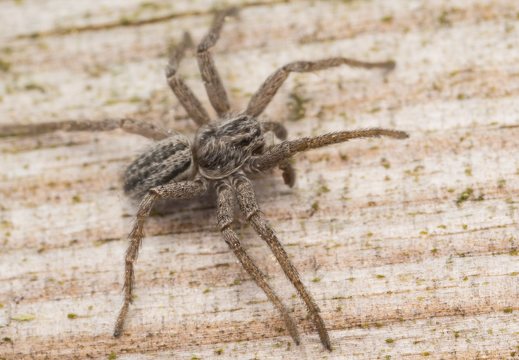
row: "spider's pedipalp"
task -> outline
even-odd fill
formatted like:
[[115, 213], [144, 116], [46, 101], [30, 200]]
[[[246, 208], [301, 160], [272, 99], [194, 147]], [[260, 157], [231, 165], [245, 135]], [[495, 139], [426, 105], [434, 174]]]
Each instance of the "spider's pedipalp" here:
[[289, 159], [285, 159], [287, 160], [282, 161], [278, 164], [278, 168], [282, 171], [282, 177], [286, 185], [291, 188], [295, 185], [296, 175], [296, 171]]
[[[288, 132], [285, 126], [279, 122], [271, 121], [261, 122], [262, 128], [264, 132], [271, 132], [280, 140], [286, 140]], [[286, 160], [279, 163], [278, 167], [282, 172], [282, 176], [285, 184], [290, 187], [294, 186], [296, 178], [296, 172], [289, 159]]]
[[263, 131], [266, 132], [271, 132], [280, 140], [286, 140], [288, 133], [286, 128], [282, 123], [275, 121], [265, 121], [260, 123]]

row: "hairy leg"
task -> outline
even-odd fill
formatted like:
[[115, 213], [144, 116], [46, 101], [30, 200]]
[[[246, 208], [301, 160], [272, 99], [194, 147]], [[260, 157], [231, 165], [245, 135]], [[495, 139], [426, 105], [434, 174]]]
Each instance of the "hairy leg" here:
[[24, 136], [37, 135], [50, 132], [57, 131], [108, 131], [120, 128], [127, 132], [140, 135], [155, 140], [160, 140], [172, 135], [165, 130], [145, 121], [124, 118], [122, 119], [105, 119], [97, 121], [87, 120], [81, 120], [61, 121], [33, 124], [20, 125], [16, 124], [0, 125], [0, 137], [17, 136]]
[[134, 264], [137, 259], [140, 246], [144, 235], [143, 230], [144, 223], [156, 201], [161, 198], [180, 199], [191, 198], [201, 194], [207, 190], [207, 182], [201, 178], [190, 181], [176, 182], [150, 189], [141, 201], [132, 230], [129, 235], [129, 244], [126, 252], [125, 261], [125, 278], [123, 290], [124, 292], [124, 301], [115, 324], [113, 336], [117, 337], [121, 335], [124, 322], [128, 311], [129, 305], [132, 301], [134, 282]]
[[211, 27], [209, 31], [202, 40], [197, 49], [197, 58], [199, 67], [206, 90], [210, 101], [213, 107], [221, 118], [230, 111], [230, 106], [227, 94], [217, 70], [210, 52], [209, 49], [215, 45], [219, 38], [224, 23], [227, 16], [234, 15], [238, 12], [236, 8], [230, 8], [216, 14]]
[[182, 58], [183, 58], [187, 49], [192, 46], [192, 41], [190, 35], [186, 32], [182, 41], [179, 45], [170, 52], [168, 65], [166, 67], [166, 77], [169, 85], [175, 95], [188, 114], [198, 125], [202, 125], [208, 123], [210, 119], [208, 114], [201, 103], [185, 83], [177, 74], [178, 67]]
[[312, 296], [309, 294], [301, 280], [297, 270], [293, 265], [270, 225], [261, 212], [257, 203], [252, 185], [248, 179], [242, 174], [238, 174], [233, 179], [233, 184], [236, 190], [236, 195], [241, 209], [244, 214], [255, 230], [260, 236], [269, 246], [282, 268], [284, 272], [296, 289], [306, 305], [312, 320], [318, 331], [322, 344], [329, 350], [331, 350], [330, 339], [323, 320], [319, 314], [320, 310]]
[[[285, 184], [289, 186], [289, 187], [293, 187], [295, 183], [296, 173], [289, 159], [280, 162], [278, 166], [281, 171], [282, 169], [282, 176]], [[281, 140], [285, 140], [287, 137], [287, 131], [284, 125], [279, 122], [269, 121], [267, 122], [261, 122], [263, 132], [273, 132], [276, 137]]]
[[285, 141], [279, 144], [273, 146], [268, 149], [262, 154], [251, 158], [244, 168], [248, 172], [259, 172], [267, 170], [285, 161], [297, 153], [300, 152], [346, 141], [357, 138], [365, 138], [386, 136], [397, 139], [404, 139], [408, 137], [408, 133], [401, 131], [376, 128], [371, 129], [344, 131], [330, 133], [314, 137], [305, 137], [300, 139], [289, 141]]
[[263, 112], [291, 72], [312, 72], [342, 65], [348, 65], [356, 67], [369, 68], [374, 68], [393, 69], [395, 65], [394, 61], [378, 62], [365, 62], [347, 58], [338, 57], [309, 62], [311, 61], [299, 61], [290, 63], [280, 68], [267, 78], [251, 99], [245, 113], [252, 116], [258, 116]]
[[258, 268], [253, 261], [248, 255], [243, 248], [236, 233], [230, 228], [233, 220], [234, 198], [233, 192], [231, 187], [226, 181], [221, 181], [217, 186], [217, 216], [219, 227], [224, 239], [236, 256], [243, 267], [256, 283], [265, 293], [269, 299], [282, 315], [286, 326], [291, 336], [296, 344], [300, 344], [300, 338], [295, 324], [288, 311], [274, 291], [267, 282], [264, 274]]

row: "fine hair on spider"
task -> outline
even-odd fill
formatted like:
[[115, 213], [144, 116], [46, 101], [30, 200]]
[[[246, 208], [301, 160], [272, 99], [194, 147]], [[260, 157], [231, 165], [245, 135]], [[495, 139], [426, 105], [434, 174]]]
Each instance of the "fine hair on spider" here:
[[[134, 284], [134, 266], [143, 237], [144, 222], [159, 199], [188, 199], [202, 194], [211, 188], [216, 191], [217, 223], [223, 238], [248, 274], [263, 291], [282, 316], [286, 329], [296, 344], [300, 344], [300, 336], [295, 322], [284, 304], [267, 281], [266, 277], [246, 252], [232, 226], [235, 217], [234, 206], [237, 201], [241, 212], [252, 227], [267, 244], [306, 306], [311, 320], [317, 331], [323, 345], [328, 351], [332, 349], [328, 332], [315, 300], [305, 287], [273, 229], [259, 208], [249, 175], [264, 172], [275, 167], [280, 167], [285, 184], [294, 186], [295, 172], [289, 160], [297, 153], [358, 138], [387, 137], [403, 140], [409, 136], [403, 131], [378, 128], [334, 132], [314, 137], [306, 137], [294, 140], [286, 140], [287, 131], [280, 122], [260, 122], [257, 117], [262, 114], [291, 72], [311, 72], [344, 65], [369, 69], [376, 68], [391, 70], [396, 65], [393, 61], [367, 62], [341, 57], [336, 57], [313, 61], [295, 61], [281, 67], [272, 73], [252, 96], [245, 110], [241, 112], [232, 111], [227, 94], [214, 63], [210, 50], [218, 40], [226, 17], [237, 13], [237, 8], [230, 8], [217, 13], [208, 32], [195, 49], [197, 61], [209, 100], [217, 115], [217, 119], [211, 119], [199, 100], [177, 73], [178, 66], [186, 51], [194, 45], [187, 31], [180, 44], [170, 52], [166, 73], [167, 83], [189, 116], [199, 127], [192, 142], [184, 135], [167, 131], [143, 121], [132, 119], [115, 119], [50, 122], [32, 125], [9, 125], [0, 127], [0, 136], [28, 135], [60, 130], [71, 131], [104, 131], [118, 128], [154, 140], [154, 144], [131, 163], [124, 173], [124, 190], [127, 195], [140, 201], [134, 223], [129, 236], [129, 242], [125, 257], [124, 300], [116, 321], [113, 335], [117, 337], [121, 335], [130, 304], [133, 300]], [[266, 144], [264, 135], [270, 131], [282, 142], [272, 145]]]

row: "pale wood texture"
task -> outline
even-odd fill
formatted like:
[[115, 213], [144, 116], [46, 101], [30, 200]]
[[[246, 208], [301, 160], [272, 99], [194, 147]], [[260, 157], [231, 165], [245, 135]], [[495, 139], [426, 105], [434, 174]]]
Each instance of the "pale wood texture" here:
[[[371, 61], [395, 59], [398, 67], [391, 74], [343, 67], [315, 74], [292, 74], [267, 112], [268, 117], [286, 122], [291, 138], [333, 130], [379, 126], [409, 131], [411, 138], [405, 141], [385, 140], [357, 141], [297, 156], [297, 186], [288, 190], [278, 172], [255, 180], [260, 203], [318, 303], [331, 333], [334, 352], [324, 351], [301, 303], [264, 243], [245, 225], [240, 230], [245, 245], [289, 307], [302, 330], [302, 346], [293, 346], [275, 309], [242, 270], [216, 230], [214, 205], [208, 200], [181, 203], [169, 215], [155, 216], [146, 225], [147, 234], [137, 265], [137, 289], [124, 336], [114, 340], [110, 334], [122, 298], [123, 256], [134, 207], [121, 193], [120, 174], [131, 159], [149, 141], [118, 131], [107, 133], [58, 133], [0, 140], [0, 359], [108, 358], [127, 359], [504, 359], [518, 357], [519, 311], [518, 217], [519, 179], [519, 3], [508, 0], [410, 1], [267, 1], [241, 2], [119, 0], [115, 1], [5, 0], [0, 2], [0, 123], [5, 124], [130, 115], [191, 134], [196, 130], [168, 89], [163, 73], [168, 40], [179, 41], [185, 29], [199, 40], [210, 24], [212, 9], [232, 3], [244, 5], [239, 19], [229, 21], [213, 53], [236, 110], [244, 107], [251, 94], [274, 69], [289, 61], [343, 55]], [[208, 105], [192, 53], [180, 70], [207, 107]]]

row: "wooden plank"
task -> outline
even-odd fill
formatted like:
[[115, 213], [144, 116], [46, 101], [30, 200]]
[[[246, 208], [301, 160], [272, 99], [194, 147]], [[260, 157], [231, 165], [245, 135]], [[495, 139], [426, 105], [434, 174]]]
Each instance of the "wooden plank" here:
[[[519, 6], [513, 2], [476, 0], [423, 2], [353, 1], [232, 1], [243, 6], [239, 19], [229, 21], [214, 54], [235, 108], [240, 110], [265, 77], [288, 61], [343, 55], [369, 60], [396, 59], [398, 66], [393, 73], [342, 68], [310, 74], [292, 74], [267, 111], [268, 118], [283, 120], [293, 138], [335, 130], [380, 126], [409, 131], [411, 137], [405, 141], [382, 140], [358, 141], [297, 155], [298, 184], [288, 190], [277, 172], [254, 179], [260, 202], [310, 291], [314, 294], [331, 333], [334, 351], [325, 353], [301, 303], [269, 251], [248, 226], [239, 226], [244, 244], [289, 308], [302, 331], [302, 346], [293, 346], [275, 309], [241, 268], [216, 231], [214, 206], [209, 198], [175, 204], [165, 214], [153, 216], [146, 226], [146, 236], [137, 265], [137, 289], [124, 336], [115, 340], [110, 335], [120, 302], [126, 237], [136, 207], [122, 194], [120, 177], [130, 159], [149, 145], [149, 141], [117, 131], [106, 133], [60, 133], [0, 139], [0, 359], [52, 358], [185, 359], [229, 358], [286, 359], [500, 359], [517, 357], [519, 274], [518, 254], [519, 136], [519, 60], [517, 15]], [[223, 6], [223, 1], [176, 2], [132, 1], [79, 2], [26, 0], [1, 2], [0, 91], [0, 125], [34, 123], [56, 120], [134, 116], [192, 135], [196, 129], [166, 86], [163, 73], [167, 43], [178, 41], [185, 29], [199, 39], [207, 29], [213, 9]], [[209, 109], [192, 53], [180, 70]]]

